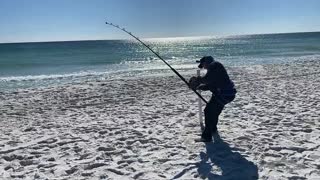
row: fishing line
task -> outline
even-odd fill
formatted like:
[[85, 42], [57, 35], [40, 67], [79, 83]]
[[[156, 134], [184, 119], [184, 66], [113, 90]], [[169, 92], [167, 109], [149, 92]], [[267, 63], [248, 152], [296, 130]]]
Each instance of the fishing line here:
[[[109, 22], [106, 22], [106, 24], [114, 27], [121, 30], [122, 31], [128, 34], [134, 38], [138, 41], [144, 46], [147, 48], [153, 53], [169, 67], [184, 83], [185, 81], [185, 83], [189, 88], [189, 84], [183, 76], [182, 76], [169, 64], [157, 53], [148, 45], [146, 44], [137, 37], [130, 32], [128, 31], [124, 28], [122, 28], [119, 26]], [[194, 89], [191, 90], [207, 104], [208, 102]]]

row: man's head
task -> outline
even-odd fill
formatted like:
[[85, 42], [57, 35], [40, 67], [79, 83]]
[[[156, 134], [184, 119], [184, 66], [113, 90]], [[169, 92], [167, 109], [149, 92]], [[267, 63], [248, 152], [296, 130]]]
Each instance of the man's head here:
[[198, 67], [201, 68], [208, 69], [210, 62], [211, 64], [214, 60], [215, 59], [211, 56], [205, 56], [203, 57], [199, 60], [195, 62], [200, 63]]

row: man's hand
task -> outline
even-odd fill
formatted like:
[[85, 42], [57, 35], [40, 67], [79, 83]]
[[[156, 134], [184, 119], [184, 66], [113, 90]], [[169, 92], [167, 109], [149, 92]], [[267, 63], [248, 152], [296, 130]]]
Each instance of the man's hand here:
[[200, 79], [197, 77], [191, 77], [189, 81], [189, 88], [190, 88], [194, 90], [198, 89], [197, 88], [200, 84]]

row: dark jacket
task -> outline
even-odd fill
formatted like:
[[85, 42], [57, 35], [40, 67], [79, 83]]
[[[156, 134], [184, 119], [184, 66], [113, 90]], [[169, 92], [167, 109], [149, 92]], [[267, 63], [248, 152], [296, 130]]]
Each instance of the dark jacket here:
[[202, 83], [203, 84], [198, 87], [198, 89], [205, 90], [209, 90], [217, 96], [223, 96], [221, 97], [228, 96], [233, 96], [236, 94], [236, 90], [234, 86], [234, 83], [231, 81], [227, 72], [223, 65], [220, 62], [214, 61], [208, 67], [206, 75], [200, 78], [200, 83]]

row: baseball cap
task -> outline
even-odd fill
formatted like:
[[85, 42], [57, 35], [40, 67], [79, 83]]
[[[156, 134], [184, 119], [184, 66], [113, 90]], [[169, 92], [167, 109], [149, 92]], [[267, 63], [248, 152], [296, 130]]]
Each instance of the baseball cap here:
[[203, 64], [206, 63], [210, 64], [211, 63], [215, 60], [214, 59], [212, 56], [205, 56], [203, 57], [199, 60], [195, 61], [198, 63], [200, 63], [198, 67], [201, 68], [203, 68]]

